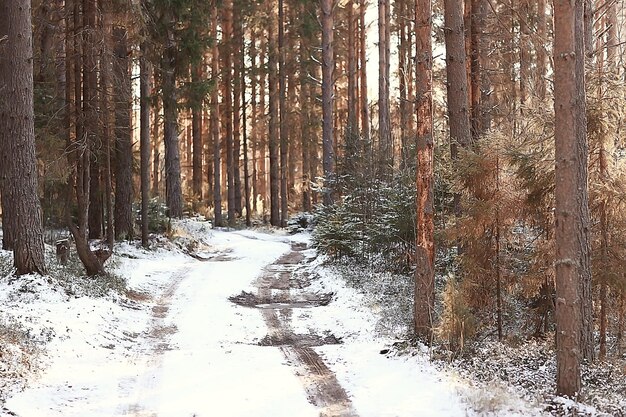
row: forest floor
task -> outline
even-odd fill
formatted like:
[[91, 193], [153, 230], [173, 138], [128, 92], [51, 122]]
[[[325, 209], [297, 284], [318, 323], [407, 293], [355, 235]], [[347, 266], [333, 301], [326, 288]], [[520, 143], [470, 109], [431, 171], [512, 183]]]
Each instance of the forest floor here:
[[309, 248], [308, 234], [289, 235], [268, 231], [227, 231], [210, 229], [205, 222], [187, 220], [174, 224], [172, 236], [155, 238], [149, 252], [133, 244], [119, 244], [110, 267], [116, 274], [103, 282], [74, 277], [67, 267], [51, 267], [51, 275], [15, 278], [5, 272], [0, 279], [0, 417], [79, 416], [101, 417], [124, 416], [177, 417], [193, 416], [326, 417], [495, 416], [522, 416], [547, 415], [545, 404], [522, 396], [517, 390], [498, 389], [479, 383], [456, 369], [433, 364], [426, 349], [413, 349], [409, 354], [390, 348], [399, 341], [378, 327], [387, 312], [375, 299], [353, 288]]

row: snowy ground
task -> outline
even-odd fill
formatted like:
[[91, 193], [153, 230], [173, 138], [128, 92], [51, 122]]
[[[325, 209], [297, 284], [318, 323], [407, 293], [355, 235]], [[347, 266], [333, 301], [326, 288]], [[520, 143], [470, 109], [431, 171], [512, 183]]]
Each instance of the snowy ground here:
[[[539, 408], [501, 387], [492, 392], [475, 387], [454, 374], [436, 369], [423, 354], [396, 356], [380, 352], [395, 341], [376, 335], [377, 314], [375, 305], [313, 259], [313, 250], [302, 250], [303, 263], [292, 268], [278, 262], [308, 240], [306, 235], [291, 236], [250, 231], [228, 232], [208, 229], [200, 223], [187, 221], [177, 226], [182, 251], [166, 244], [159, 250], [145, 251], [130, 245], [120, 245], [115, 256], [117, 273], [126, 278], [129, 290], [126, 294], [94, 297], [60, 287], [56, 281], [47, 277], [24, 277], [17, 281], [7, 276], [0, 281], [0, 325], [26, 336], [0, 346], [0, 361], [12, 358], [6, 372], [0, 366], [0, 378], [14, 382], [1, 385], [5, 401], [0, 416], [32, 417], [47, 416], [177, 416], [251, 416], [270, 417], [343, 416], [380, 417], [495, 415], [506, 416], [542, 415]], [[239, 294], [260, 294], [266, 289], [272, 298], [281, 290], [296, 298], [307, 294], [332, 294], [328, 305], [279, 305], [241, 306], [228, 299]], [[305, 290], [292, 288], [280, 290], [259, 287], [260, 277], [280, 274], [282, 270], [308, 277]], [[315, 396], [324, 397], [319, 380], [324, 369], [347, 397], [347, 406], [321, 408]], [[290, 340], [289, 345], [263, 342], [281, 335], [342, 342], [301, 344], [298, 340]], [[314, 369], [298, 362], [297, 353], [308, 352], [317, 358]], [[27, 387], [22, 387], [20, 375], [28, 377]], [[39, 361], [31, 361], [40, 349]]]

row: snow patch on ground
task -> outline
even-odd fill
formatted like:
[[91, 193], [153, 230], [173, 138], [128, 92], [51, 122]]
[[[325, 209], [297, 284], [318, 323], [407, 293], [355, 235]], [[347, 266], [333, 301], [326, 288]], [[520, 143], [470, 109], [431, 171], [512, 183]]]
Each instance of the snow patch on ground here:
[[[237, 305], [227, 299], [242, 292], [255, 293], [254, 282], [264, 268], [289, 251], [292, 244], [309, 244], [310, 236], [306, 233], [290, 235], [283, 231], [217, 230], [198, 220], [174, 222], [169, 239], [154, 237], [150, 250], [144, 250], [134, 243], [117, 244], [113, 258], [116, 276], [123, 277], [129, 290], [120, 294], [113, 291], [97, 298], [66, 277], [63, 285], [51, 277], [23, 277], [17, 280], [8, 275], [0, 280], [0, 337], [4, 328], [16, 329], [13, 345], [4, 341], [1, 345], [0, 376], [2, 395], [9, 397], [0, 416], [18, 415], [22, 417], [57, 416], [170, 416], [297, 417], [318, 416], [320, 411], [310, 404], [296, 370], [282, 354], [280, 347], [258, 345], [267, 335], [268, 328], [259, 309]], [[531, 416], [544, 414], [534, 397], [524, 396], [523, 391], [489, 379], [478, 379], [460, 369], [429, 361], [430, 353], [422, 347], [405, 352], [391, 347], [405, 339], [407, 311], [395, 310], [389, 293], [401, 298], [409, 285], [389, 275], [377, 283], [386, 297], [356, 289], [337, 268], [328, 266], [310, 249], [301, 252], [312, 263], [299, 267], [294, 275], [310, 294], [332, 295], [330, 304], [312, 308], [294, 308], [290, 326], [295, 334], [333, 336], [343, 343], [314, 347], [349, 396], [354, 409], [360, 417], [459, 416]], [[32, 377], [37, 364], [23, 363], [41, 349], [41, 371]], [[11, 379], [5, 372], [6, 363], [22, 376]]]

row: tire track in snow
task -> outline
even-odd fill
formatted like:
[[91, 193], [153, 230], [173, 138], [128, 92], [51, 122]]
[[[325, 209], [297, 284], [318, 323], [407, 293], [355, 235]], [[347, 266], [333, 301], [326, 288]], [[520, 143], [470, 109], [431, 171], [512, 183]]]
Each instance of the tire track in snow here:
[[165, 325], [165, 319], [167, 318], [172, 298], [191, 270], [192, 266], [186, 266], [173, 273], [169, 284], [158, 298], [152, 309], [152, 317], [143, 337], [148, 340], [147, 345], [149, 349], [139, 353], [141, 359], [145, 358], [144, 367], [141, 374], [129, 382], [133, 387], [135, 395], [135, 401], [124, 407], [121, 415], [136, 417], [157, 417], [157, 413], [149, 411], [145, 407], [146, 399], [155, 392], [160, 379], [163, 353], [171, 348], [167, 341], [169, 336], [177, 331], [175, 325]]
[[309, 402], [320, 409], [320, 417], [358, 417], [346, 392], [340, 384], [336, 377], [313, 347], [338, 342], [334, 337], [309, 337], [295, 334], [291, 328], [291, 319], [294, 308], [314, 308], [323, 306], [328, 302], [307, 294], [293, 294], [294, 284], [291, 273], [305, 258], [301, 252], [305, 247], [292, 243], [292, 250], [267, 267], [255, 283], [258, 300], [270, 303], [255, 305], [260, 308], [268, 329], [268, 336], [261, 343], [279, 348], [300, 379], [307, 395]]

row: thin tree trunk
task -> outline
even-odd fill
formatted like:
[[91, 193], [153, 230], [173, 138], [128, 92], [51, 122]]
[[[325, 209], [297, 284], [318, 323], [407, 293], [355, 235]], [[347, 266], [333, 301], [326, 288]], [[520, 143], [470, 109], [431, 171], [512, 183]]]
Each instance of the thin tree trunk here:
[[269, 59], [268, 79], [269, 99], [269, 139], [270, 185], [270, 222], [272, 226], [280, 226], [279, 178], [280, 173], [279, 158], [280, 113], [279, 98], [279, 75], [278, 71], [279, 51], [277, 38], [278, 18], [275, 3], [270, 0], [270, 19], [268, 29]]
[[141, 57], [140, 58], [140, 160], [141, 194], [141, 237], [143, 247], [147, 248], [149, 245], [149, 220], [148, 216], [150, 183], [150, 107], [151, 94], [150, 75], [151, 71], [148, 56], [148, 48], [146, 42], [142, 42], [140, 46]]
[[241, 43], [240, 48], [241, 60], [242, 64], [240, 68], [240, 76], [242, 88], [241, 94], [244, 99], [242, 107], [242, 119], [243, 151], [244, 193], [246, 215], [245, 219], [247, 228], [251, 226], [251, 213], [250, 194], [249, 167], [247, 121], [247, 106], [245, 98], [247, 96], [246, 87], [246, 76], [245, 53], [245, 44], [243, 34], [239, 40]]
[[112, 147], [114, 147], [114, 116], [113, 109], [110, 103], [113, 96], [111, 87], [112, 83], [111, 52], [112, 28], [112, 12], [110, 8], [110, 4], [105, 0], [101, 0], [102, 24], [104, 41], [102, 42], [103, 48], [101, 56], [100, 69], [101, 80], [100, 84], [100, 109], [102, 132], [105, 152], [104, 157], [104, 164], [102, 172], [104, 175], [104, 200], [106, 212], [106, 239], [110, 250], [112, 251], [114, 240], [114, 223], [112, 189], [112, 178], [111, 163]]
[[259, 193], [258, 186], [258, 162], [257, 158], [258, 150], [258, 114], [257, 102], [258, 80], [257, 67], [258, 69], [257, 56], [257, 48], [256, 44], [257, 40], [256, 32], [256, 28], [251, 28], [249, 53], [251, 65], [251, 70], [250, 74], [251, 84], [250, 98], [251, 102], [251, 134], [250, 136], [252, 159], [251, 197], [252, 201], [252, 212], [258, 213], [257, 198]]
[[365, 20], [366, 10], [366, 0], [360, 0], [359, 9], [359, 19], [360, 37], [359, 42], [360, 46], [359, 50], [360, 72], [360, 88], [361, 110], [361, 130], [364, 142], [367, 143], [370, 141], [370, 126], [369, 107], [368, 94], [367, 71], [367, 60], [366, 56], [367, 50], [367, 41]]
[[[103, 161], [106, 157], [103, 151], [104, 147], [102, 141], [102, 127], [98, 117], [100, 110], [107, 114], [109, 109], [98, 109], [98, 91], [101, 95], [107, 93], [98, 88], [98, 63], [103, 64], [102, 52], [98, 50], [96, 36], [102, 30], [97, 21], [97, 0], [94, 0], [93, 11], [84, 6], [85, 19], [89, 19], [90, 23], [86, 25], [86, 48], [83, 52], [86, 57], [87, 66], [83, 70], [86, 74], [83, 89], [84, 103], [88, 103], [89, 112], [85, 112], [85, 123], [86, 131], [91, 134], [88, 138], [91, 142], [90, 181], [89, 194], [90, 201], [88, 215], [89, 230], [88, 235], [90, 239], [101, 239], [104, 235], [104, 205], [102, 181]], [[106, 53], [107, 46], [106, 31], [105, 32], [105, 47], [101, 49]], [[93, 97], [88, 100], [84, 97]], [[91, 0], [86, 1], [91, 4]]]
[[234, 7], [233, 12], [234, 30], [232, 42], [234, 46], [232, 53], [234, 57], [234, 62], [233, 69], [234, 73], [233, 94], [234, 98], [233, 115], [233, 162], [234, 208], [237, 216], [241, 216], [242, 211], [241, 158], [241, 138], [242, 134], [241, 127], [242, 124], [241, 119], [242, 107], [246, 99], [242, 94], [243, 87], [242, 68], [244, 64], [243, 57], [239, 48], [243, 48], [243, 37], [242, 18], [238, 7]]
[[[214, 192], [213, 196], [214, 204], [214, 226], [223, 226], [222, 210], [221, 187], [221, 152], [220, 129], [220, 109], [218, 89], [214, 87], [211, 92], [211, 132], [213, 148], [213, 166]], [[218, 85], [219, 73], [220, 73], [219, 62], [219, 49], [217, 43], [214, 41], [212, 51], [211, 75], [215, 84]], [[211, 35], [213, 39], [217, 39], [218, 11], [218, 0], [213, 0], [211, 16]]]
[[416, 63], [417, 151], [417, 176], [416, 180], [417, 194], [417, 229], [415, 286], [414, 327], [416, 335], [427, 342], [431, 340], [433, 323], [434, 305], [434, 261], [435, 257], [434, 234], [434, 186], [433, 169], [434, 157], [432, 89], [432, 7], [431, 0], [418, 0], [416, 4]]
[[471, 128], [472, 138], [475, 143], [487, 129], [485, 119], [485, 110], [482, 102], [483, 92], [483, 81], [485, 77], [482, 60], [485, 48], [483, 37], [486, 36], [484, 32], [486, 8], [485, 0], [472, 0], [471, 30], [470, 51], [470, 69], [471, 73], [470, 80], [471, 85], [470, 89], [471, 93], [470, 101], [471, 107]]
[[594, 16], [595, 12], [594, 7], [594, 0], [581, 0], [584, 1], [583, 10], [583, 20], [584, 40], [583, 38], [584, 46], [584, 52], [588, 58], [592, 58], [595, 52], [594, 49], [593, 30], [594, 32]]
[[[192, 190], [194, 198], [194, 204], [198, 203], [202, 201], [203, 169], [203, 122], [202, 118], [203, 108], [203, 99], [201, 98], [194, 101], [192, 109], [192, 152], [193, 156], [192, 167]], [[192, 83], [197, 85], [203, 77], [203, 59], [196, 63], [192, 69]]]
[[536, 58], [537, 64], [536, 68], [537, 74], [536, 81], [538, 98], [543, 102], [546, 97], [546, 66], [547, 54], [545, 51], [544, 46], [547, 41], [546, 32], [547, 32], [546, 17], [546, 5], [545, 0], [538, 0], [537, 21], [537, 37], [539, 38], [539, 42], [535, 49], [536, 51]]
[[413, 99], [410, 95], [410, 86], [412, 81], [411, 66], [412, 57], [411, 26], [411, 21], [409, 13], [409, 3], [404, 0], [397, 6], [401, 8], [398, 12], [399, 40], [398, 56], [399, 54], [398, 68], [400, 88], [400, 125], [401, 155], [400, 168], [405, 169], [409, 164], [409, 159], [411, 143], [414, 134], [413, 129], [413, 124], [412, 107]]
[[[151, 192], [153, 197], [159, 197], [160, 195], [159, 187], [160, 181], [160, 148], [159, 144], [160, 132], [160, 106], [159, 97], [155, 96], [152, 100], [153, 106], [152, 112], [153, 116], [152, 132], [153, 144], [152, 183], [152, 187]], [[155, 67], [153, 76], [154, 86], [158, 85], [157, 70]]]
[[288, 144], [289, 140], [288, 127], [289, 129], [286, 107], [286, 92], [287, 73], [285, 61], [286, 57], [286, 51], [284, 29], [284, 4], [283, 0], [278, 0], [278, 35], [279, 63], [278, 67], [279, 73], [279, 116], [280, 120], [279, 124], [280, 132], [280, 227], [287, 227], [288, 213]]
[[[261, 197], [262, 205], [262, 212], [264, 217], [267, 213], [268, 201], [268, 188], [267, 155], [269, 142], [266, 134], [269, 130], [267, 114], [271, 113], [266, 103], [266, 96], [270, 95], [268, 88], [269, 75], [267, 70], [259, 72], [259, 103], [260, 125], [258, 131], [262, 133], [258, 140], [257, 146], [259, 151], [258, 156], [259, 193]], [[271, 62], [268, 62], [268, 44], [266, 36], [261, 36], [259, 52], [259, 68], [269, 68]]]
[[356, 167], [354, 166], [355, 158], [359, 155], [358, 146], [359, 133], [358, 126], [357, 102], [358, 92], [357, 77], [358, 73], [357, 70], [358, 48], [355, 48], [356, 44], [357, 32], [356, 33], [357, 22], [354, 10], [354, 0], [350, 0], [346, 6], [348, 10], [348, 30], [347, 73], [348, 83], [347, 87], [348, 91], [347, 110], [347, 124], [345, 140], [345, 153], [344, 157], [345, 163], [344, 172], [349, 175], [354, 175]]
[[379, 98], [378, 103], [379, 109], [379, 145], [378, 149], [379, 157], [379, 169], [382, 176], [386, 175], [391, 167], [392, 155], [390, 115], [389, 90], [389, 63], [387, 59], [390, 46], [390, 40], [387, 36], [390, 23], [388, 9], [390, 0], [378, 0], [378, 11], [379, 15], [378, 19], [379, 41], [378, 47], [379, 51]]
[[333, 40], [334, 36], [333, 31], [333, 0], [321, 0], [322, 43], [322, 114], [323, 126], [322, 141], [324, 181], [324, 204], [328, 206], [333, 204], [333, 194], [335, 168], [334, 167], [333, 130], [333, 79], [334, 67]]
[[222, 51], [221, 55], [223, 80], [222, 85], [222, 91], [224, 107], [222, 121], [225, 130], [226, 154], [227, 198], [227, 206], [228, 222], [230, 226], [234, 225], [236, 214], [234, 180], [234, 170], [235, 172], [233, 153], [233, 119], [232, 66], [231, 45], [233, 37], [233, 0], [225, 0], [223, 4], [222, 29], [223, 36], [222, 43]]
[[531, 50], [529, 20], [531, 19], [531, 9], [529, 0], [523, 0], [520, 5], [519, 11], [520, 19], [520, 63], [520, 104], [525, 105], [528, 95], [530, 76]]
[[[300, 58], [300, 98], [301, 104], [300, 109], [301, 113], [300, 136], [301, 143], [302, 181], [302, 210], [305, 212], [311, 212], [311, 189], [310, 166], [310, 152], [309, 148], [311, 143], [310, 114], [312, 105], [311, 94], [311, 85], [308, 78], [310, 74], [310, 59], [305, 59], [307, 50], [305, 43], [310, 39], [306, 39], [302, 34], [299, 39], [300, 43], [299, 48]], [[305, 14], [304, 7], [300, 12]]]

